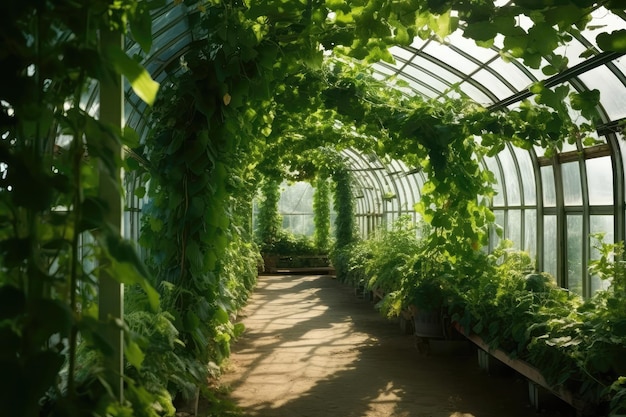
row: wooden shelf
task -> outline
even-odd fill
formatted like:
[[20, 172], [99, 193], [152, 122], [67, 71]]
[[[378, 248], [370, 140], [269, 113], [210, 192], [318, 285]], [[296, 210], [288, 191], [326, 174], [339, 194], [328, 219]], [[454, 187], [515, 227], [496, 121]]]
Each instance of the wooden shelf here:
[[468, 334], [461, 329], [460, 326], [456, 325], [457, 330], [478, 347], [501, 362], [525, 377], [530, 381], [535, 384], [542, 387], [574, 408], [580, 414], [585, 407], [585, 403], [574, 396], [574, 394], [563, 387], [559, 386], [556, 387], [549, 384], [545, 379], [539, 370], [526, 362], [518, 359], [512, 358], [502, 350], [498, 349], [491, 349], [480, 336], [473, 334]]

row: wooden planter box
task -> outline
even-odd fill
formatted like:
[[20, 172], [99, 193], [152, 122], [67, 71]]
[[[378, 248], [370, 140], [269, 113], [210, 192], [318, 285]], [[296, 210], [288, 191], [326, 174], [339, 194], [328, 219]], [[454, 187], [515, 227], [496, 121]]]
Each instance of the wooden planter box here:
[[279, 256], [278, 255], [262, 254], [262, 256], [264, 263], [264, 272], [272, 274], [277, 272], [277, 268]]

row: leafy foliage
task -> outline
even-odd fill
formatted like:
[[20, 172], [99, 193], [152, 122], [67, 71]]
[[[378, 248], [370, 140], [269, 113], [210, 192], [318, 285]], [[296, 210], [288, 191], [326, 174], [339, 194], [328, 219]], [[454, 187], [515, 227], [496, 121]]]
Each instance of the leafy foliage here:
[[262, 252], [271, 253], [283, 253], [275, 249], [275, 247], [281, 238], [284, 234], [282, 230], [282, 219], [278, 211], [278, 205], [280, 197], [280, 190], [279, 181], [273, 178], [268, 177], [263, 183], [261, 187], [261, 199], [259, 200], [257, 222], [256, 237]]
[[328, 252], [330, 245], [330, 186], [327, 177], [323, 171], [322, 171], [315, 181], [315, 190], [313, 202], [314, 218], [315, 229], [314, 238], [315, 245], [320, 252]]
[[128, 368], [141, 369], [144, 355], [123, 320], [99, 316], [98, 281], [105, 275], [129, 286], [136, 286], [145, 298], [147, 311], [158, 308], [158, 296], [149, 283], [149, 278], [132, 245], [120, 238], [118, 226], [109, 223], [107, 202], [103, 196], [109, 187], [116, 196], [120, 185], [119, 173], [123, 162], [115, 150], [129, 139], [120, 127], [106, 124], [88, 112], [81, 101], [82, 95], [93, 83], [109, 81], [124, 73], [137, 93], [149, 103], [158, 86], [137, 63], [126, 56], [119, 46], [101, 44], [99, 34], [126, 32], [127, 24], [139, 38], [150, 38], [150, 24], [144, 20], [149, 13], [148, 3], [128, 0], [119, 2], [97, 1], [87, 3], [26, 1], [3, 6], [0, 34], [4, 46], [0, 61], [5, 81], [0, 88], [0, 260], [0, 331], [2, 342], [0, 364], [11, 376], [0, 380], [0, 407], [21, 416], [94, 415], [135, 415], [155, 416], [159, 414], [153, 404], [169, 405], [168, 400], [158, 398], [161, 392], [147, 390], [131, 378], [124, 380], [128, 394], [124, 402], [114, 394], [114, 387], [120, 384], [120, 374], [106, 366], [116, 349], [108, 335], [124, 333], [125, 354]]

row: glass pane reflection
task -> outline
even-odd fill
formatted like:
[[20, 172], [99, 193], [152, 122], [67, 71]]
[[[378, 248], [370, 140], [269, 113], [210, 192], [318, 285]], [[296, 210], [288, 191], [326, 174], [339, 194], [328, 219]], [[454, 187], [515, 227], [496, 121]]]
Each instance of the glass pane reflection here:
[[582, 195], [580, 172], [579, 163], [577, 162], [573, 162], [569, 163], [566, 163], [561, 166], [563, 181], [563, 192], [565, 205], [582, 205], [583, 200]]
[[544, 237], [543, 235], [544, 245], [543, 270], [549, 273], [556, 278], [557, 276], [557, 230], [557, 219], [555, 215], [544, 216]]
[[582, 234], [583, 226], [582, 215], [577, 214], [567, 215], [567, 288], [578, 294], [583, 295], [583, 273], [582, 269], [583, 249], [583, 238]]

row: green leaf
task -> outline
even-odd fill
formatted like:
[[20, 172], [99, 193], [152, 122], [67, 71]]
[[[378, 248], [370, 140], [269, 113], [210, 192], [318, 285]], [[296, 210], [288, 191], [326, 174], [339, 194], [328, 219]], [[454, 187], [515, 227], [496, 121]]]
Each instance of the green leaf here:
[[129, 341], [126, 345], [124, 351], [125, 357], [132, 366], [139, 370], [143, 362], [145, 355], [137, 343], [133, 341]]
[[13, 286], [5, 285], [0, 288], [0, 321], [14, 318], [24, 312], [25, 304], [25, 296], [23, 292]]
[[476, 41], [488, 41], [493, 40], [498, 33], [494, 24], [488, 21], [482, 21], [480, 22], [473, 22], [468, 24], [463, 33], [463, 36], [469, 38], [473, 39]]
[[140, 144], [140, 138], [137, 132], [132, 128], [128, 126], [124, 126], [122, 134], [122, 144], [130, 148], [137, 148]]
[[133, 90], [137, 95], [141, 99], [147, 104], [153, 106], [159, 88], [159, 84], [153, 80], [147, 71], [137, 62], [129, 57], [126, 53], [116, 46], [109, 46], [106, 50], [106, 55], [116, 71], [127, 78]]
[[146, 189], [145, 186], [138, 186], [134, 191], [134, 195], [140, 199], [144, 197], [146, 193]]
[[245, 325], [243, 323], [239, 322], [240, 323], [235, 323], [234, 326], [233, 332], [235, 337], [239, 337], [240, 335], [244, 333], [245, 329]]
[[451, 16], [451, 11], [449, 10], [442, 14], [436, 19], [436, 23], [431, 26], [436, 35], [441, 39], [445, 39], [449, 35], [457, 29], [459, 20], [458, 17]]
[[614, 31], [610, 33], [603, 33], [599, 34], [596, 38], [596, 42], [601, 49], [605, 51], [626, 52], [626, 29], [619, 29], [621, 30]]
[[214, 315], [213, 314], [213, 319], [218, 322], [217, 323], [221, 324], [225, 324], [229, 322], [230, 320], [227, 311], [222, 308], [217, 308]]
[[149, 8], [151, 6], [145, 2], [139, 2], [135, 11], [135, 13], [130, 21], [130, 27], [132, 35], [135, 40], [146, 53], [150, 51], [152, 43], [152, 19]]
[[600, 91], [596, 89], [588, 91], [576, 92], [571, 93], [569, 97], [573, 109], [580, 110], [582, 115], [589, 120], [596, 120], [600, 117], [597, 108], [600, 102]]

